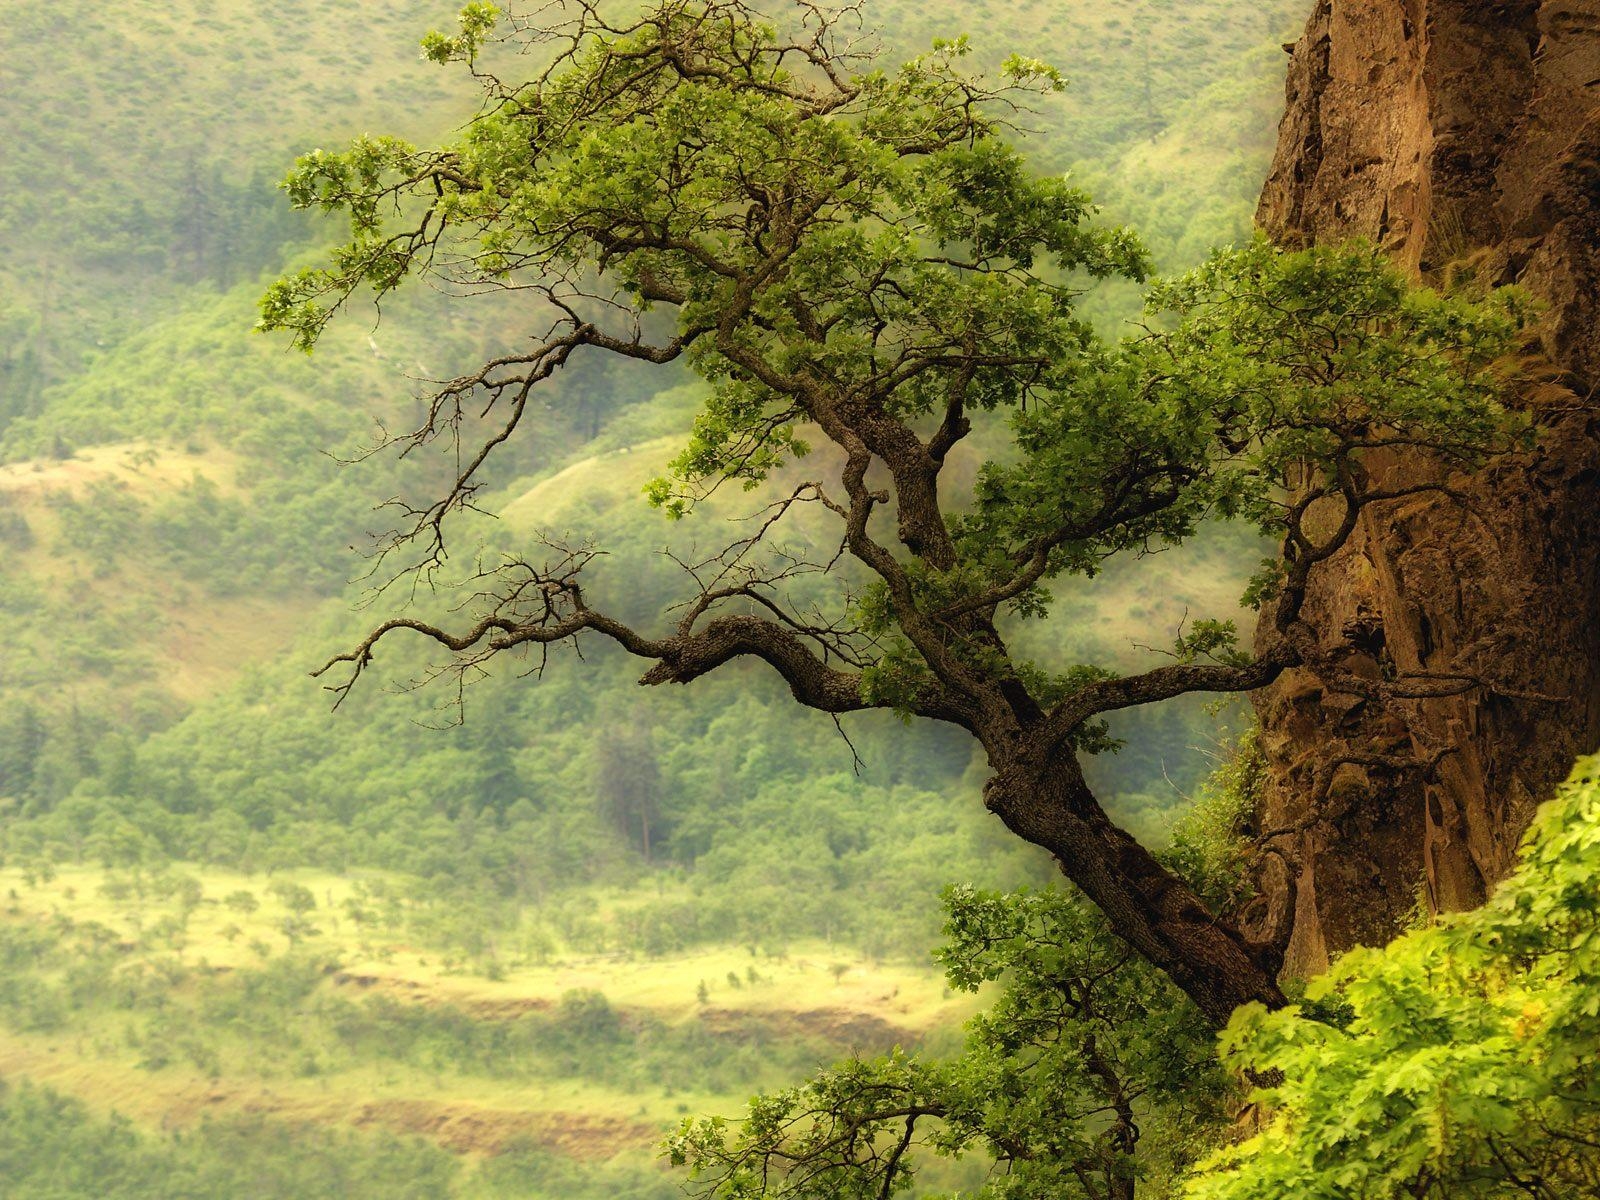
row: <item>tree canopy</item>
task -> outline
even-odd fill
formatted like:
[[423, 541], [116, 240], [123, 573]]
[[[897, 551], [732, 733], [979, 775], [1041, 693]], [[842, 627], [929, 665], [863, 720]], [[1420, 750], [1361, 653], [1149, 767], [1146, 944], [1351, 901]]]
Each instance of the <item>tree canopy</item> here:
[[[1369, 680], [1330, 657], [1302, 608], [1308, 579], [1349, 538], [1364, 507], [1407, 494], [1373, 485], [1363, 455], [1418, 444], [1463, 465], [1504, 444], [1514, 426], [1498, 402], [1529, 312], [1519, 294], [1445, 295], [1414, 288], [1371, 246], [1282, 253], [1262, 243], [1221, 251], [1191, 276], [1151, 286], [1145, 324], [1114, 344], [1095, 334], [1075, 305], [1094, 278], [1145, 279], [1148, 261], [1133, 233], [1099, 224], [1089, 198], [1062, 179], [1035, 174], [1015, 144], [1032, 105], [1065, 83], [1050, 65], [1013, 56], [995, 81], [971, 69], [960, 37], [896, 67], [880, 67], [850, 17], [801, 0], [771, 19], [739, 0], [666, 0], [639, 11], [577, 0], [526, 16], [468, 4], [456, 35], [429, 38], [428, 56], [465, 65], [483, 84], [484, 106], [454, 143], [426, 150], [380, 136], [302, 158], [286, 185], [295, 204], [347, 214], [352, 236], [325, 265], [280, 280], [264, 297], [262, 323], [310, 349], [332, 315], [363, 287], [381, 296], [415, 277], [462, 289], [500, 288], [539, 301], [550, 323], [529, 341], [438, 387], [419, 427], [394, 440], [405, 450], [441, 439], [458, 450], [460, 469], [434, 499], [408, 507], [386, 549], [404, 571], [435, 572], [446, 561], [448, 519], [472, 503], [492, 454], [533, 420], [538, 387], [579, 354], [688, 365], [708, 386], [685, 448], [648, 496], [675, 517], [725, 483], [755, 488], [797, 458], [807, 478], [773, 498], [745, 537], [686, 563], [686, 596], [658, 631], [628, 624], [587, 601], [596, 548], [561, 544], [499, 564], [476, 582], [477, 612], [456, 628], [396, 615], [338, 660], [348, 690], [389, 634], [410, 629], [450, 650], [463, 670], [508, 649], [535, 651], [588, 636], [609, 639], [647, 663], [642, 683], [688, 683], [737, 659], [756, 658], [781, 675], [799, 703], [837, 715], [878, 707], [961, 726], [980, 740], [994, 772], [984, 800], [1012, 831], [1049, 850], [1131, 946], [1165, 973], [1218, 1025], [1243, 1001], [1279, 1004], [1277, 944], [1252, 941], [1108, 817], [1084, 780], [1076, 755], [1106, 748], [1104, 714], [1195, 692], [1248, 692], [1301, 665], [1372, 701], [1493, 685], [1460, 675]], [[1170, 664], [1122, 677], [1094, 664], [1024, 662], [1009, 648], [1007, 621], [1048, 616], [1051, 580], [1178, 542], [1218, 517], [1249, 520], [1282, 547], [1250, 587], [1268, 615], [1253, 653], [1239, 647], [1230, 623], [1201, 620], [1175, 639]], [[785, 545], [782, 530], [798, 511], [821, 509], [835, 522], [835, 549], [818, 555]], [[497, 74], [501, 39], [542, 67], [514, 83]], [[951, 466], [964, 455], [988, 456], [967, 490]]]

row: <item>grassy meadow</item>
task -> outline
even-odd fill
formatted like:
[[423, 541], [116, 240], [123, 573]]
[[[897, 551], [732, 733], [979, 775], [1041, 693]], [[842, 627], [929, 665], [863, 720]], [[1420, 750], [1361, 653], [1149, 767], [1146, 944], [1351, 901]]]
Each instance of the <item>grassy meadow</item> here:
[[[520, 927], [498, 931], [502, 954], [485, 974], [428, 934], [428, 907], [400, 891], [404, 881], [377, 874], [341, 875], [299, 870], [261, 876], [172, 863], [155, 872], [64, 866], [43, 873], [13, 867], [0, 871], [6, 982], [0, 990], [0, 1077], [34, 1081], [157, 1136], [197, 1128], [203, 1121], [250, 1118], [415, 1136], [469, 1158], [529, 1147], [585, 1163], [647, 1158], [656, 1141], [687, 1114], [734, 1110], [755, 1089], [780, 1085], [844, 1054], [924, 1045], [974, 1010], [973, 997], [951, 993], [930, 964], [868, 958], [851, 946], [804, 940], [778, 950], [722, 945], [650, 958], [586, 937], [580, 949], [562, 941], [561, 922], [526, 913]], [[599, 930], [624, 924], [639, 897], [615, 890], [594, 895]]]

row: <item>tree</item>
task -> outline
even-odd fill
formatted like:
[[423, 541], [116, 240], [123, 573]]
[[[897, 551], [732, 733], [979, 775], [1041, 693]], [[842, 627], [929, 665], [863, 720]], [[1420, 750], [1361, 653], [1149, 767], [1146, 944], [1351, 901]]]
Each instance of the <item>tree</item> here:
[[[669, 626], [651, 633], [590, 605], [586, 586], [596, 549], [550, 542], [543, 562], [513, 557], [475, 582], [480, 611], [458, 629], [397, 615], [323, 669], [348, 668], [333, 688], [342, 698], [389, 635], [409, 629], [448, 649], [462, 672], [517, 648], [541, 656], [556, 644], [597, 636], [648, 662], [643, 684], [688, 683], [739, 659], [758, 659], [783, 678], [799, 703], [835, 716], [876, 708], [957, 725], [979, 739], [993, 770], [984, 802], [1015, 833], [1048, 850], [1121, 935], [1220, 1025], [1241, 1002], [1280, 1003], [1277, 944], [1253, 941], [1110, 819], [1084, 779], [1079, 756], [1108, 748], [1105, 714], [1194, 692], [1250, 692], [1295, 665], [1332, 673], [1302, 605], [1310, 578], [1351, 535], [1365, 506], [1400, 494], [1373, 485], [1361, 457], [1374, 446], [1419, 445], [1466, 463], [1503, 443], [1509, 426], [1496, 399], [1527, 315], [1514, 292], [1474, 300], [1414, 290], [1370, 247], [1280, 253], [1262, 244], [1220, 253], [1192, 276], [1151, 288], [1147, 327], [1116, 345], [1100, 340], [1074, 311], [1077, 281], [1146, 275], [1146, 256], [1131, 232], [1095, 225], [1090, 200], [1060, 179], [1034, 176], [1007, 139], [1028, 100], [1063, 86], [1050, 66], [1014, 56], [994, 84], [965, 67], [966, 40], [946, 42], [895, 70], [873, 69], [837, 16], [801, 0], [780, 29], [738, 0], [668, 0], [616, 20], [585, 0], [533, 21], [471, 3], [455, 36], [429, 35], [428, 56], [467, 64], [487, 100], [458, 143], [426, 150], [386, 137], [302, 157], [286, 184], [294, 204], [348, 213], [352, 236], [327, 265], [280, 280], [262, 300], [262, 322], [309, 350], [334, 313], [365, 285], [382, 296], [416, 275], [539, 297], [552, 318], [548, 333], [439, 388], [420, 427], [394, 441], [408, 450], [442, 438], [462, 453], [460, 472], [437, 499], [409, 508], [386, 549], [408, 570], [433, 576], [446, 562], [446, 521], [472, 503], [488, 458], [523, 426], [539, 386], [578, 355], [689, 364], [709, 385], [686, 448], [648, 496], [675, 517], [725, 483], [756, 487], [822, 440], [811, 477], [783, 490], [746, 537], [685, 567], [689, 591]], [[1186, 539], [1211, 518], [1245, 518], [1279, 539], [1281, 551], [1250, 588], [1267, 617], [1253, 654], [1238, 648], [1231, 624], [1202, 620], [1175, 640], [1172, 663], [1122, 678], [1098, 666], [1021, 662], [1007, 646], [1005, 622], [1049, 615], [1051, 581]], [[836, 522], [837, 554], [792, 553], [780, 541], [785, 523], [808, 510]], [[497, 33], [549, 64], [525, 83], [506, 84], [484, 65]], [[1460, 680], [1356, 678], [1340, 682], [1373, 697], [1458, 685]], [[955, 497], [948, 466], [974, 448], [991, 451], [968, 496]]]
[[623, 837], [636, 847], [647, 863], [652, 859], [652, 841], [660, 837], [660, 774], [658, 762], [647, 731], [635, 721], [613, 728], [601, 730], [594, 747], [595, 764], [594, 783], [602, 813]]
[[280, 880], [271, 884], [268, 889], [290, 913], [297, 917], [304, 917], [317, 907], [314, 894], [305, 886], [286, 880]]
[[0, 795], [20, 801], [30, 797], [33, 787], [36, 765], [48, 739], [48, 730], [36, 706], [28, 701], [7, 708], [0, 716]]
[[690, 1168], [690, 1191], [710, 1200], [769, 1197], [797, 1200], [887, 1197], [909, 1188], [927, 1156], [987, 1155], [996, 1164], [980, 1199], [1133, 1200], [1137, 1178], [1155, 1171], [1172, 1178], [1221, 1123], [1228, 1086], [1213, 1053], [1211, 1031], [1195, 1007], [1120, 941], [1082, 900], [1057, 890], [1002, 895], [956, 886], [945, 895], [947, 944], [939, 954], [952, 987], [967, 991], [998, 983], [999, 996], [985, 1013], [969, 1022], [965, 1053], [947, 1060], [919, 1060], [900, 1053], [828, 1067], [805, 1084], [753, 1099], [746, 1119], [733, 1128], [722, 1117], [687, 1119], [666, 1147], [674, 1163]]

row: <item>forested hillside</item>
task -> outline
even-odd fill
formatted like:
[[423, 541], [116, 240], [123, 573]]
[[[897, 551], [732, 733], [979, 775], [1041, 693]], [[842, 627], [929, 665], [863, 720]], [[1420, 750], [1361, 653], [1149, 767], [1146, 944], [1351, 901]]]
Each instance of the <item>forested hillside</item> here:
[[[367, 131], [442, 137], [475, 103], [461, 76], [420, 60], [418, 38], [456, 19], [452, 5], [223, 1], [192, 14], [138, 2], [78, 13], [24, 0], [0, 10], [9, 55], [0, 67], [0, 245], [0, 611], [11, 650], [0, 663], [0, 963], [1, 1173], [18, 1196], [658, 1196], [674, 1191], [647, 1151], [677, 1119], [733, 1105], [848, 1051], [947, 1045], [972, 1003], [931, 970], [946, 884], [1006, 888], [1050, 878], [1050, 865], [983, 812], [972, 747], [939, 729], [796, 713], [781, 686], [751, 671], [665, 697], [619, 655], [558, 656], [537, 681], [509, 660], [458, 692], [419, 646], [384, 650], [381, 687], [365, 686], [338, 708], [310, 673], [400, 601], [391, 592], [372, 608], [364, 551], [396, 519], [374, 500], [431, 495], [454, 465], [446, 457], [361, 455], [382, 433], [416, 421], [426, 382], [463, 371], [526, 334], [518, 306], [417, 292], [345, 320], [309, 359], [251, 331], [265, 281], [306, 264], [331, 230], [290, 210], [275, 186], [296, 154]], [[1244, 240], [1281, 101], [1282, 49], [1301, 4], [997, 0], [940, 8], [887, 0], [864, 7], [891, 60], [962, 32], [990, 64], [1017, 50], [1060, 65], [1068, 91], [1028, 120], [1027, 155], [1093, 191], [1108, 218], [1138, 227], [1162, 271], [1191, 266], [1212, 246]], [[627, 615], [647, 620], [672, 601], [676, 567], [657, 552], [748, 511], [752, 498], [730, 494], [680, 526], [644, 505], [642, 488], [678, 450], [700, 387], [686, 372], [571, 366], [544, 390], [534, 435], [505, 448], [452, 566], [470, 570], [474, 550], [524, 549], [543, 530], [591, 540], [610, 554], [608, 587]], [[1059, 619], [1029, 635], [1058, 656], [1129, 665], [1154, 627], [1176, 637], [1186, 616], [1227, 617], [1260, 553], [1251, 534], [1225, 530], [1063, 593]], [[1091, 766], [1122, 821], [1157, 843], [1199, 786], [1233, 717], [1193, 703], [1115, 719], [1124, 748]], [[1107, 328], [1131, 311], [1132, 287], [1093, 292], [1083, 307]]]

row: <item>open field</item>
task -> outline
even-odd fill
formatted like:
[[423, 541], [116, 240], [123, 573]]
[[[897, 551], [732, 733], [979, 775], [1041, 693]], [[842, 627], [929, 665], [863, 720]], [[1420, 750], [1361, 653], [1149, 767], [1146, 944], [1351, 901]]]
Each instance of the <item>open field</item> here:
[[[937, 1037], [974, 1009], [972, 997], [951, 995], [930, 965], [877, 962], [820, 942], [789, 946], [780, 955], [723, 946], [655, 959], [545, 945], [538, 958], [512, 958], [489, 978], [434, 950], [409, 944], [403, 922], [384, 915], [371, 889], [382, 881], [394, 896], [405, 882], [295, 871], [265, 876], [178, 867], [154, 876], [66, 866], [46, 875], [13, 867], [0, 871], [6, 955], [13, 969], [0, 1035], [0, 1076], [28, 1078], [155, 1129], [167, 1130], [222, 1116], [253, 1115], [421, 1135], [456, 1152], [491, 1154], [523, 1141], [585, 1160], [646, 1149], [688, 1112], [732, 1111], [752, 1089], [781, 1083], [808, 1058], [816, 1066], [853, 1051], [872, 1053]], [[636, 1044], [659, 1058], [653, 1077], [597, 1061]], [[631, 897], [607, 895], [602, 919], [617, 920]], [[30, 933], [49, 939], [50, 949], [27, 963]]]

